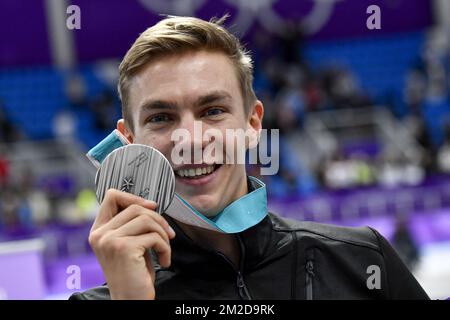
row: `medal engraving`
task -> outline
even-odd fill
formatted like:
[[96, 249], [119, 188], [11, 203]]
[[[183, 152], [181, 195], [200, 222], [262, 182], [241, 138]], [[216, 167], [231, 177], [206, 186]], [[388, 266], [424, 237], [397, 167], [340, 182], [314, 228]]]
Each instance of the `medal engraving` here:
[[145, 189], [139, 193], [139, 196], [143, 198], [147, 198], [149, 194], [149, 188], [147, 188]]
[[137, 144], [130, 144], [112, 151], [103, 161], [95, 177], [96, 190], [97, 200], [101, 203], [108, 189], [114, 189], [133, 194], [149, 200], [155, 201], [158, 205], [155, 211], [162, 213], [168, 208], [174, 196], [175, 188], [175, 176], [172, 168], [168, 160], [157, 150], [148, 146]]
[[144, 162], [148, 159], [148, 156], [144, 153], [142, 153], [137, 156], [139, 157], [137, 157], [132, 161], [127, 165], [129, 165], [133, 164], [136, 161], [138, 161], [138, 164], [137, 162], [136, 167], [138, 167]]
[[134, 185], [133, 181], [132, 183], [132, 179], [131, 177], [129, 178], [125, 178], [123, 181], [123, 182], [122, 186], [120, 190], [126, 192], [130, 192], [131, 189]]

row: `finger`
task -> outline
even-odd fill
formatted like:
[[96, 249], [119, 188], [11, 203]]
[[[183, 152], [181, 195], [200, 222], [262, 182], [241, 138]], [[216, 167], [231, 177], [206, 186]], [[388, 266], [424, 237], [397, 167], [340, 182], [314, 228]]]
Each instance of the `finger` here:
[[160, 265], [165, 268], [169, 267], [171, 263], [171, 248], [169, 244], [165, 241], [163, 239], [158, 233], [147, 233], [149, 234], [144, 234], [136, 236], [130, 237], [126, 237], [127, 241], [129, 241], [130, 245], [139, 246], [144, 249], [153, 249], [157, 254]]
[[105, 197], [101, 205], [99, 213], [96, 218], [93, 225], [92, 230], [96, 230], [99, 226], [103, 225], [109, 221], [122, 210], [133, 204], [137, 204], [146, 208], [152, 210], [156, 209], [157, 205], [155, 202], [147, 200], [141, 197], [114, 189], [109, 189], [106, 193]]
[[133, 204], [112, 218], [112, 219], [98, 229], [104, 229], [104, 231], [117, 229], [121, 227], [132, 220], [140, 216], [149, 216], [153, 219], [164, 228], [168, 235], [171, 239], [175, 236], [175, 232], [170, 226], [166, 219], [156, 212], [140, 206], [135, 204]]
[[154, 269], [151, 255], [150, 250], [146, 250], [145, 256], [146, 266], [148, 271], [149, 269], [150, 274], [153, 284], [155, 283], [155, 279], [156, 279], [155, 275], [155, 271]]
[[148, 215], [141, 215], [123, 225], [114, 231], [114, 237], [124, 237], [135, 236], [148, 233], [155, 232], [159, 234], [164, 240], [164, 241], [169, 242], [169, 236], [166, 230], [156, 221], [152, 217]]

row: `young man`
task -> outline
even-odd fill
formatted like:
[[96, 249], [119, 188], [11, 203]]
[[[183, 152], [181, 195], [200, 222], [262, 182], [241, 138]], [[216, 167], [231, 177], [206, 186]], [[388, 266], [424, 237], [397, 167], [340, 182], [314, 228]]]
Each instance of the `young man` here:
[[[220, 233], [188, 225], [164, 215], [155, 214], [156, 204], [124, 192], [109, 190], [103, 202], [90, 234], [89, 240], [107, 279], [106, 285], [73, 295], [72, 299], [375, 299], [427, 299], [428, 297], [385, 239], [371, 228], [346, 228], [306, 222], [290, 221], [269, 213], [258, 223], [239, 233]], [[149, 145], [161, 151], [172, 163], [176, 176], [176, 192], [207, 218], [211, 218], [228, 206], [256, 189], [254, 180], [247, 178], [244, 164], [194, 164], [176, 165], [171, 161], [171, 152], [175, 145], [170, 136], [175, 129], [194, 130], [194, 122], [201, 122], [204, 131], [211, 128], [224, 132], [228, 129], [242, 129], [257, 133], [261, 130], [264, 106], [256, 97], [252, 88], [252, 66], [250, 57], [236, 38], [223, 28], [220, 21], [207, 22], [200, 19], [187, 17], [172, 17], [163, 20], [140, 35], [120, 64], [119, 92], [123, 106], [123, 119], [119, 120], [117, 127], [131, 142]], [[208, 142], [195, 138], [189, 141], [192, 147], [206, 148]], [[147, 255], [148, 249], [152, 249], [156, 256]]]

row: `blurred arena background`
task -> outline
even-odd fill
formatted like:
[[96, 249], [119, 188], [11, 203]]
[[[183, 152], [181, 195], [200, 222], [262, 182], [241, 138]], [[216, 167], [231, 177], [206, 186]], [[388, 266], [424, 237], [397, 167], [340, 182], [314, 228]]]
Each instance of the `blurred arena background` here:
[[[432, 299], [450, 298], [450, 106], [449, 102], [450, 68], [450, 3], [446, 0], [390, 0], [380, 1], [358, 0], [180, 0], [163, 1], [149, 0], [37, 0], [29, 1], [1, 0], [0, 8], [0, 299], [65, 299], [73, 292], [101, 284], [105, 280], [86, 240], [98, 207], [93, 188], [95, 169], [83, 155], [114, 128], [120, 113], [120, 104], [116, 92], [117, 68], [121, 58], [140, 32], [161, 19], [159, 14], [192, 15], [206, 19], [229, 12], [230, 16], [226, 24], [247, 44], [255, 59], [255, 87], [257, 95], [266, 104], [265, 127], [280, 129], [280, 170], [278, 175], [261, 177], [268, 185], [271, 210], [286, 217], [352, 226], [371, 225], [390, 240]], [[381, 10], [380, 29], [369, 29], [367, 8], [375, 3]], [[80, 8], [80, 29], [68, 30], [66, 23], [70, 15], [66, 10], [72, 4]], [[81, 272], [80, 282], [72, 281], [73, 270]]]

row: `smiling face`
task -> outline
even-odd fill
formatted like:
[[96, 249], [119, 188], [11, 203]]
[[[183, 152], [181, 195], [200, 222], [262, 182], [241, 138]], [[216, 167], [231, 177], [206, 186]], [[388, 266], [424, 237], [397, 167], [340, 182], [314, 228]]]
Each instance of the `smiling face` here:
[[[208, 216], [214, 215], [233, 201], [247, 193], [245, 164], [218, 164], [211, 166], [204, 164], [175, 164], [171, 156], [175, 143], [171, 138], [173, 131], [179, 129], [187, 130], [190, 134], [188, 143], [191, 147], [198, 146], [205, 149], [209, 142], [202, 140], [202, 135], [194, 134], [194, 122], [201, 123], [203, 133], [210, 128], [220, 131], [225, 138], [227, 129], [260, 130], [263, 113], [263, 107], [260, 101], [256, 101], [246, 113], [239, 84], [233, 64], [224, 53], [201, 50], [161, 57], [146, 64], [131, 80], [129, 88], [129, 102], [131, 118], [126, 120], [133, 122], [133, 132], [123, 119], [118, 122], [118, 129], [132, 142], [151, 146], [159, 150], [171, 163], [176, 173], [176, 192], [199, 211]], [[224, 150], [229, 141], [224, 140]]]

